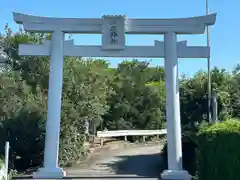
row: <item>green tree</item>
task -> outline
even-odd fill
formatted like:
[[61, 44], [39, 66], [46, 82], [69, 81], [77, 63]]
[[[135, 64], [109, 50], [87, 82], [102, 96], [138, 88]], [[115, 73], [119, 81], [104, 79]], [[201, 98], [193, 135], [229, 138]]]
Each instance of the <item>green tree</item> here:
[[240, 65], [239, 63], [233, 71], [232, 74], [232, 79], [230, 93], [231, 98], [230, 101], [232, 112], [232, 116], [236, 118], [240, 118]]
[[[2, 137], [0, 149], [4, 150], [4, 142], [8, 139], [13, 147], [11, 154], [14, 166], [19, 170], [23, 170], [31, 166], [40, 165], [42, 162], [43, 148], [45, 133], [44, 123], [45, 124], [47, 108], [46, 107], [47, 102], [49, 67], [49, 58], [45, 57], [21, 57], [17, 55], [19, 43], [40, 43], [45, 38], [49, 38], [49, 34], [34, 34], [26, 33], [21, 31], [15, 34], [10, 29], [6, 27], [6, 33], [1, 36], [2, 44], [3, 48], [9, 57], [8, 62], [8, 68], [3, 69], [4, 74], [2, 76], [0, 93], [2, 97], [1, 115], [2, 121]], [[83, 145], [85, 127], [84, 124], [85, 120], [99, 124], [102, 120], [102, 116], [107, 111], [108, 107], [105, 99], [111, 91], [111, 87], [108, 84], [110, 80], [107, 76], [111, 73], [108, 69], [108, 64], [103, 60], [99, 60], [93, 61], [89, 59], [86, 61], [71, 57], [66, 57], [64, 65], [64, 73], [62, 107], [61, 121], [60, 164], [65, 165], [73, 162], [79, 159], [83, 151], [82, 145]], [[23, 146], [27, 141], [29, 146]]]
[[[151, 79], [153, 73], [149, 73], [148, 66], [148, 62], [140, 62], [136, 60], [131, 61], [125, 61], [119, 65], [116, 71], [112, 85], [114, 92], [114, 94], [108, 98], [110, 109], [108, 113], [105, 117], [104, 125], [111, 129], [145, 129], [149, 128], [154, 129], [162, 126], [165, 112], [160, 109], [163, 105], [165, 98], [162, 98], [163, 94], [160, 93], [162, 87], [158, 84], [153, 87], [148, 83]], [[163, 72], [155, 70], [155, 74], [159, 73], [160, 74]], [[158, 92], [155, 88], [159, 88]]]

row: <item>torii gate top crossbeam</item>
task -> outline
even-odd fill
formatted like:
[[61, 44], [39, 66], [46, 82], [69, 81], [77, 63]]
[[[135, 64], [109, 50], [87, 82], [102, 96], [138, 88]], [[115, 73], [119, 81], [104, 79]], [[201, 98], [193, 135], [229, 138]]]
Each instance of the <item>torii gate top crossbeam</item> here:
[[[187, 18], [165, 19], [129, 19], [124, 16], [118, 16], [125, 19], [125, 24], [124, 26], [126, 34], [163, 34], [166, 32], [170, 31], [174, 32], [178, 34], [200, 34], [204, 33], [206, 27], [214, 24], [216, 20], [216, 14], [209, 14], [211, 15], [202, 16]], [[66, 33], [83, 33], [102, 34], [102, 26], [104, 22], [104, 17], [119, 17], [117, 16], [103, 16], [103, 18], [62, 18], [44, 17], [28, 15], [23, 14], [19, 13], [13, 12], [14, 21], [20, 24], [23, 24], [25, 30], [33, 32], [52, 32], [56, 30], [60, 30]]]

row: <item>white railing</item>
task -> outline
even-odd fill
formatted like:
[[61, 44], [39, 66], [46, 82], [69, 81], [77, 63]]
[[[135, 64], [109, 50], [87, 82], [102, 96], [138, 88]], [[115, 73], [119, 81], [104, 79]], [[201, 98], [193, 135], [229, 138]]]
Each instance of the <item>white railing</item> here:
[[6, 142], [5, 147], [5, 160], [4, 164], [1, 169], [0, 172], [0, 180], [2, 180], [4, 177], [4, 180], [7, 180], [8, 178], [8, 170], [9, 156], [9, 142]]
[[97, 131], [97, 137], [112, 137], [129, 136], [139, 136], [156, 135], [162, 135], [167, 133], [167, 130], [166, 129], [162, 129], [160, 130], [125, 130], [109, 131]]
[[143, 136], [143, 141], [145, 141], [145, 136], [156, 135], [163, 135], [167, 134], [167, 130], [166, 129], [163, 129], [159, 130], [125, 130], [109, 131], [97, 131], [97, 137], [100, 138], [101, 138], [101, 145], [103, 144], [104, 138], [115, 137], [119, 137], [123, 136], [125, 137], [125, 141], [127, 141], [127, 136]]

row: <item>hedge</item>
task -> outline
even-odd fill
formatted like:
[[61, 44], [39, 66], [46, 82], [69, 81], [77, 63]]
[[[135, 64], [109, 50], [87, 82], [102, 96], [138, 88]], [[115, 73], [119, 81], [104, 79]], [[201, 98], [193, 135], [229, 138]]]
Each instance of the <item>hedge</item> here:
[[202, 126], [197, 134], [197, 142], [198, 146], [197, 155], [197, 166], [198, 176], [199, 180], [240, 180], [240, 147], [239, 143], [240, 139], [240, 120], [228, 120], [223, 122], [210, 125], [206, 125]]

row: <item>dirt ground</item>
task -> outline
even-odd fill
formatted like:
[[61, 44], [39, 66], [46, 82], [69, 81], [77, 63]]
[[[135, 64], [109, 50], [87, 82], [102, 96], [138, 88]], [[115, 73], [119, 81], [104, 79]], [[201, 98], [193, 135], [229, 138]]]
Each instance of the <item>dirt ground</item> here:
[[160, 170], [162, 165], [162, 161], [160, 153], [163, 143], [157, 142], [158, 143], [144, 144], [136, 146], [127, 146], [119, 148], [120, 147], [113, 146], [108, 149], [103, 150], [95, 152], [84, 162], [75, 165], [70, 168], [66, 169], [68, 177], [73, 177], [83, 179], [113, 179], [131, 179], [135, 178], [140, 179], [138, 178], [149, 179], [158, 179], [160, 176]]

